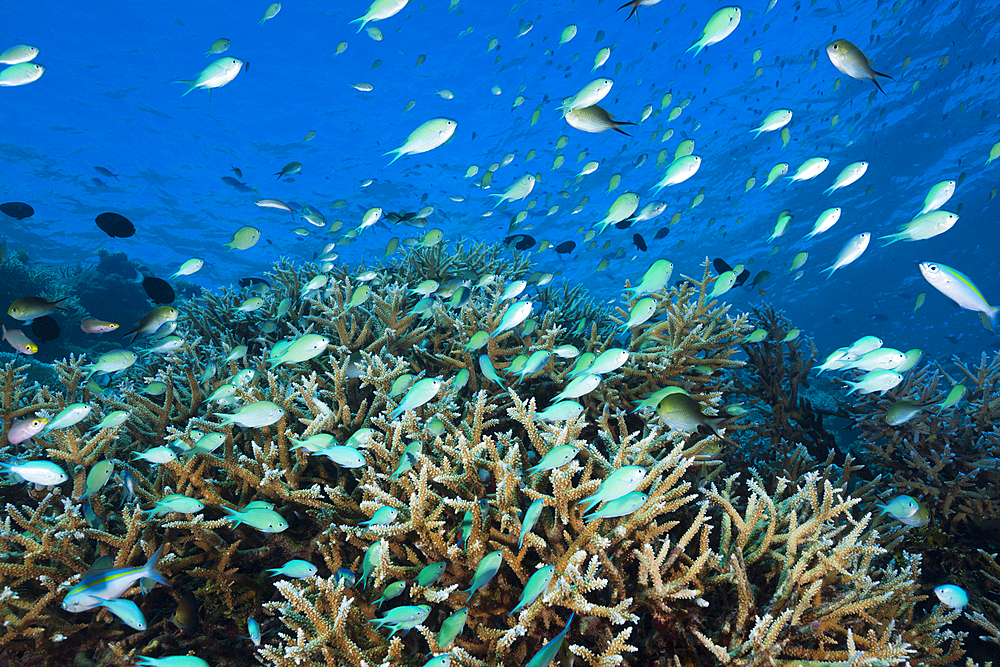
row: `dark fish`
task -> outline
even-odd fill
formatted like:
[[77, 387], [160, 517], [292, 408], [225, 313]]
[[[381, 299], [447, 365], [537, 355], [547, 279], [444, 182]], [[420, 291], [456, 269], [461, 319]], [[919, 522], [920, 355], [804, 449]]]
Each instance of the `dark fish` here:
[[661, 239], [667, 236], [670, 230], [669, 227], [661, 227], [657, 232], [654, 238], [657, 240]]
[[248, 277], [240, 279], [239, 284], [242, 287], [250, 287], [254, 285], [262, 283], [268, 285], [266, 286], [271, 287], [271, 284], [266, 280], [262, 278], [258, 277]]
[[524, 234], [519, 234], [517, 235], [509, 236], [504, 239], [504, 243], [509, 246], [512, 244], [517, 250], [527, 250], [531, 248], [535, 245], [536, 241], [532, 236]]
[[244, 73], [248, 73], [249, 72], [250, 62], [248, 61], [244, 61], [242, 70], [243, 68]]
[[169, 620], [188, 636], [192, 636], [196, 633], [199, 626], [199, 609], [197, 600], [192, 592], [186, 591], [182, 596], [174, 613]]
[[0, 204], [0, 211], [11, 217], [21, 220], [31, 217], [34, 213], [33, 208], [28, 204], [20, 202], [7, 202], [9, 203]]
[[231, 171], [233, 171], [238, 179], [242, 179], [242, 172], [239, 168], [232, 165], [231, 166]]
[[754, 279], [751, 286], [762, 287], [766, 281], [770, 278], [771, 272], [767, 270], [761, 270]]
[[570, 253], [575, 249], [576, 245], [575, 241], [570, 240], [559, 244], [553, 247], [555, 251], [560, 254], [566, 254]]
[[97, 226], [111, 237], [127, 238], [135, 235], [135, 227], [128, 219], [119, 214], [111, 212], [106, 212], [97, 216], [96, 220]]
[[713, 267], [718, 274], [721, 274], [732, 270], [732, 267], [727, 264], [724, 260], [720, 258], [716, 258], [713, 262]]
[[634, 218], [628, 218], [615, 224], [615, 229], [627, 229], [632, 226], [634, 222]]
[[32, 332], [37, 339], [39, 343], [44, 343], [58, 338], [61, 332], [60, 328], [55, 320], [50, 316], [33, 319], [31, 323], [31, 328]]
[[735, 281], [734, 286], [738, 287], [743, 285], [749, 279], [751, 274], [749, 270], [745, 269], [737, 276], [736, 283]]
[[157, 304], [167, 304], [172, 303], [175, 299], [175, 294], [173, 289], [166, 280], [150, 276], [145, 278], [142, 283], [143, 288], [151, 300]]
[[643, 252], [647, 251], [647, 246], [643, 238], [640, 234], [637, 233], [633, 235], [633, 241], [638, 249]]
[[228, 185], [233, 187], [242, 192], [255, 192], [255, 190], [247, 185], [232, 177], [226, 176], [221, 178], [221, 180]]
[[113, 173], [108, 169], [103, 167], [97, 166], [93, 167], [96, 172], [104, 176], [108, 177], [112, 177], [119, 181], [118, 175]]
[[107, 187], [106, 183], [105, 183], [96, 177], [91, 179], [92, 184], [97, 187], [105, 188]]

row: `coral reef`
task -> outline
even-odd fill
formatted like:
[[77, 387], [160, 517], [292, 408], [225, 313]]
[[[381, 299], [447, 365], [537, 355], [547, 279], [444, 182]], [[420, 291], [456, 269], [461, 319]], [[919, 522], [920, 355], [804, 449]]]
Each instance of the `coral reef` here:
[[[259, 310], [237, 310], [247, 291], [229, 288], [180, 304], [182, 342], [171, 351], [146, 353], [98, 396], [85, 386], [85, 359], [75, 355], [55, 364], [58, 382], [31, 383], [26, 365], [13, 361], [0, 370], [4, 452], [24, 459], [56, 461], [71, 479], [57, 488], [13, 483], [0, 487], [7, 511], [0, 537], [0, 649], [4, 656], [53, 666], [78, 663], [128, 665], [139, 655], [194, 652], [215, 665], [259, 663], [276, 666], [423, 665], [431, 654], [450, 653], [453, 666], [524, 665], [572, 619], [565, 648], [580, 665], [634, 665], [951, 664], [962, 656], [965, 633], [950, 629], [961, 612], [929, 601], [924, 588], [928, 555], [902, 548], [898, 528], [877, 517], [875, 504], [890, 487], [847, 455], [826, 456], [823, 424], [797, 392], [815, 355], [806, 342], [741, 346], [752, 316], [728, 314], [728, 305], [709, 299], [710, 273], [655, 292], [655, 313], [647, 322], [623, 332], [626, 309], [608, 312], [577, 291], [566, 305], [555, 288], [541, 288], [545, 304], [517, 327], [501, 327], [512, 302], [501, 297], [508, 282], [533, 276], [529, 259], [494, 246], [414, 249], [361, 280], [358, 271], [334, 266], [318, 290], [304, 287], [322, 273], [319, 266], [276, 263]], [[100, 556], [111, 556], [116, 567], [139, 566], [163, 546], [158, 568], [172, 583], [141, 596], [138, 583], [123, 595], [141, 604], [150, 630], [135, 633], [104, 610], [64, 611], [61, 587], [76, 585]], [[549, 353], [535, 369], [495, 381], [484, 370], [483, 354], [501, 374], [525, 356], [574, 343], [589, 354], [623, 346], [628, 359], [580, 397], [578, 415], [549, 421], [538, 415], [569, 382], [576, 360]], [[712, 429], [673, 430], [650, 408], [635, 411], [636, 402], [665, 387], [681, 387], [713, 415]], [[85, 420], [14, 446], [6, 439], [14, 419], [54, 415], [75, 402], [92, 408]], [[583, 516], [619, 471], [643, 471], [629, 491], [645, 495], [622, 516]], [[966, 371], [977, 384], [977, 410], [965, 419], [985, 433], [994, 402], [990, 366]], [[464, 303], [438, 298], [421, 311], [418, 282], [460, 280], [469, 291]], [[283, 361], [274, 346], [308, 334], [321, 334], [327, 347], [307, 361]], [[269, 503], [288, 526], [259, 528], [231, 517], [250, 502]], [[428, 605], [407, 634], [376, 627], [381, 614], [410, 605]], [[264, 401], [278, 405], [281, 414], [261, 425], [230, 423], [236, 410]], [[201, 628], [189, 636], [172, 612], [188, 591], [201, 607]], [[514, 613], [529, 577], [551, 565], [551, 584]], [[191, 513], [151, 510], [172, 493], [198, 500], [203, 508]], [[299, 579], [268, 575], [291, 559], [309, 560], [319, 572]], [[420, 379], [438, 379], [435, 392], [405, 411], [407, 388]], [[446, 617], [467, 608], [464, 630], [443, 646], [438, 631]], [[91, 470], [109, 458], [122, 478], [92, 490]], [[358, 449], [365, 463], [355, 467], [326, 449], [332, 440]], [[790, 326], [771, 310], [756, 311], [776, 339]], [[528, 473], [557, 448], [578, 450], [566, 462]], [[473, 584], [481, 563], [497, 552], [501, 562], [493, 577]], [[253, 616], [264, 630], [259, 648], [240, 636]], [[207, 433], [221, 436], [216, 451], [190, 449]], [[996, 639], [995, 605], [976, 623]], [[111, 428], [92, 428], [115, 410], [129, 415]], [[170, 447], [158, 464], [137, 456], [155, 447]], [[381, 508], [396, 510], [391, 522], [364, 524]], [[425, 566], [445, 564], [438, 578], [418, 583]], [[744, 416], [725, 406], [738, 397], [752, 405]], [[542, 512], [525, 527], [527, 509], [538, 500]], [[758, 453], [758, 466], [745, 465], [742, 447]], [[387, 586], [406, 581], [402, 595], [388, 599]], [[783, 454], [770, 462], [759, 455], [770, 445]], [[928, 382], [922, 371], [911, 374], [912, 388]], [[477, 350], [472, 337], [496, 330]], [[569, 331], [583, 317], [588, 330]]]

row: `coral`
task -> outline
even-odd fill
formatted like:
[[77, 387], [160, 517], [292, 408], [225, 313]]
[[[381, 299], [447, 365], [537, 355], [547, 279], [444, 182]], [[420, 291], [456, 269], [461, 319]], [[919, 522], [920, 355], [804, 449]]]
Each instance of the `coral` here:
[[[4, 485], [7, 518], [0, 534], [0, 651], [62, 666], [78, 656], [102, 664], [129, 664], [138, 655], [194, 651], [214, 665], [247, 664], [254, 648], [239, 636], [249, 616], [260, 620], [265, 634], [255, 659], [273, 666], [423, 665], [429, 653], [451, 652], [453, 665], [523, 665], [575, 615], [566, 636], [569, 653], [582, 665], [755, 664], [902, 663], [945, 664], [961, 657], [964, 635], [946, 628], [959, 614], [921, 595], [925, 557], [900, 551], [897, 530], [872, 513], [880, 485], [848, 456], [823, 458], [807, 447], [782, 444], [786, 454], [763, 469], [741, 465], [737, 448], [784, 442], [817, 426], [794, 415], [803, 405], [786, 384], [804, 382], [805, 347], [747, 348], [749, 367], [737, 356], [751, 319], [708, 297], [710, 273], [657, 292], [654, 318], [626, 333], [615, 332], [628, 313], [603, 311], [579, 291], [565, 307], [553, 286], [525, 324], [492, 337], [479, 351], [468, 348], [474, 333], [496, 329], [507, 310], [503, 281], [533, 275], [527, 257], [489, 246], [451, 247], [418, 248], [377, 271], [370, 299], [348, 306], [362, 281], [347, 267], [332, 267], [322, 289], [307, 294], [303, 286], [321, 272], [321, 266], [276, 263], [262, 309], [246, 314], [235, 309], [248, 294], [240, 288], [205, 293], [181, 305], [182, 346], [166, 354], [145, 354], [98, 395], [84, 385], [86, 358], [74, 355], [55, 365], [58, 382], [33, 384], [24, 365], [8, 364], [0, 371], [4, 434], [14, 418], [54, 414], [73, 402], [92, 406], [86, 420], [6, 451], [60, 463], [72, 481], [57, 489]], [[135, 634], [103, 610], [69, 614], [60, 608], [62, 585], [72, 585], [101, 556], [110, 555], [119, 567], [140, 565], [162, 544], [159, 566], [173, 587], [155, 587], [143, 604], [151, 630]], [[538, 371], [500, 388], [482, 372], [478, 356], [485, 353], [501, 374], [520, 356], [570, 343], [595, 354], [619, 345], [630, 352], [626, 363], [579, 400], [584, 412], [569, 420], [545, 422], [535, 416], [568, 381], [575, 360], [551, 355]], [[719, 419], [713, 433], [672, 432], [651, 409], [635, 412], [635, 402], [666, 386], [682, 387]], [[582, 502], [624, 465], [646, 470], [637, 490], [649, 496], [628, 516], [588, 521]], [[481, 284], [459, 308], [437, 298], [429, 310], [415, 313], [415, 283], [429, 278]], [[268, 358], [276, 344], [307, 333], [323, 334], [329, 346], [309, 362], [283, 363]], [[318, 434], [359, 447], [366, 465], [352, 469], [296, 443]], [[282, 532], [265, 532], [227, 517], [252, 501], [267, 501], [290, 525]], [[202, 607], [202, 629], [193, 638], [173, 631], [166, 618], [184, 592], [193, 592]], [[390, 636], [371, 621], [402, 605], [423, 605], [431, 612], [413, 631]], [[272, 401], [284, 411], [275, 423], [254, 428], [225, 423], [221, 416], [258, 401]], [[404, 398], [400, 381], [438, 377], [441, 389], [418, 408], [390, 416]], [[81, 503], [91, 469], [106, 458], [134, 481], [135, 500], [120, 480], [112, 481]], [[536, 569], [550, 564], [554, 572], [549, 589], [514, 615], [523, 588]], [[205, 504], [196, 514], [148, 512], [155, 501], [181, 493]], [[320, 572], [305, 579], [271, 578], [264, 572], [294, 558], [310, 560]], [[560, 445], [580, 449], [571, 462], [530, 476], [524, 471]], [[480, 591], [469, 590], [479, 562], [494, 550], [503, 556], [499, 571]], [[437, 645], [443, 619], [467, 606], [466, 629], [448, 646]], [[152, 465], [135, 454], [159, 445], [172, 447], [180, 458]], [[526, 508], [537, 499], [544, 503], [540, 518], [518, 546]], [[225, 436], [216, 452], [186, 452], [206, 432]], [[441, 580], [422, 587], [414, 581], [425, 565], [445, 562]], [[389, 525], [360, 525], [383, 506], [399, 511]], [[407, 581], [405, 594], [376, 607], [386, 584]], [[119, 409], [129, 418], [113, 429], [92, 429], [98, 420]], [[742, 418], [724, 406], [741, 395], [754, 409]], [[720, 446], [720, 435], [731, 450], [709, 462], [702, 454]], [[141, 393], [151, 379], [166, 385], [158, 397]], [[586, 333], [567, 330], [581, 315], [592, 319]], [[785, 325], [773, 312], [759, 311], [778, 334]], [[207, 398], [232, 382], [232, 402]], [[138, 585], [124, 597], [140, 601]]]

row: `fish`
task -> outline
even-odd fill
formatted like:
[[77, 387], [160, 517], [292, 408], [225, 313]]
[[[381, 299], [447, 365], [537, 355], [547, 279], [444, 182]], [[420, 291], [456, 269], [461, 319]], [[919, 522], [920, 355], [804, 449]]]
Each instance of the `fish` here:
[[8, 342], [15, 350], [23, 354], [32, 355], [38, 352], [39, 347], [26, 336], [20, 329], [8, 330], [4, 325], [0, 325], [0, 332], [2, 332], [2, 336], [0, 336], [0, 340]]
[[466, 603], [472, 598], [475, 593], [487, 585], [495, 576], [501, 567], [503, 560], [502, 551], [496, 550], [487, 554], [482, 558], [477, 566], [472, 583], [469, 588], [460, 592], [469, 593]]
[[206, 56], [216, 54], [222, 53], [229, 49], [231, 45], [231, 41], [226, 38], [219, 38], [214, 41], [205, 53]]
[[596, 104], [608, 95], [614, 83], [610, 78], [600, 78], [592, 81], [587, 84], [575, 95], [566, 99], [559, 108], [564, 117], [571, 111], [585, 108]]
[[715, 429], [724, 420], [720, 418], [711, 418], [704, 415], [699, 404], [692, 398], [685, 393], [675, 392], [666, 395], [657, 406], [657, 413], [671, 429], [687, 432], [695, 431], [699, 426], [707, 426], [716, 437], [722, 438]]
[[863, 232], [852, 237], [846, 242], [835, 261], [831, 266], [823, 270], [823, 272], [829, 271], [828, 279], [832, 276], [835, 271], [856, 261], [864, 252], [867, 248], [869, 244], [871, 236], [870, 232]]
[[529, 578], [522, 591], [521, 595], [517, 604], [507, 616], [511, 616], [532, 603], [547, 591], [555, 570], [555, 565], [548, 565], [537, 569]]
[[601, 482], [595, 493], [579, 501], [579, 505], [588, 504], [582, 509], [581, 514], [585, 514], [598, 504], [615, 500], [637, 489], [647, 477], [647, 470], [644, 466], [628, 465], [617, 469]]
[[21, 202], [7, 202], [0, 205], [0, 212], [2, 212], [10, 217], [20, 220], [27, 219], [34, 215], [34, 209], [28, 204]]
[[762, 121], [760, 126], [751, 130], [751, 132], [756, 132], [755, 139], [762, 133], [778, 130], [786, 126], [791, 120], [793, 116], [793, 112], [788, 109], [779, 109], [769, 113]]
[[434, 398], [443, 386], [443, 382], [439, 379], [435, 378], [425, 378], [412, 385], [405, 395], [399, 406], [390, 412], [390, 418], [393, 419], [404, 412], [415, 409], [425, 404]]
[[860, 377], [857, 381], [845, 381], [843, 382], [852, 388], [847, 395], [857, 392], [863, 394], [878, 392], [882, 394], [896, 386], [903, 381], [903, 376], [895, 371], [884, 369], [873, 370]]
[[694, 56], [698, 55], [705, 47], [718, 43], [730, 35], [740, 23], [741, 11], [739, 7], [725, 7], [716, 11], [710, 18], [703, 29], [702, 37], [689, 47], [687, 51], [695, 51]]
[[148, 297], [156, 304], [171, 304], [175, 299], [175, 293], [172, 287], [165, 280], [151, 276], [143, 277], [142, 286]]
[[199, 625], [199, 607], [197, 599], [191, 591], [185, 591], [178, 602], [177, 606], [174, 613], [169, 620], [187, 636], [194, 636], [197, 632]]
[[582, 517], [587, 524], [592, 521], [607, 518], [617, 518], [630, 515], [641, 507], [648, 499], [648, 494], [643, 493], [637, 491], [633, 491], [607, 503], [602, 508]]
[[427, 605], [408, 605], [394, 608], [388, 611], [382, 618], [369, 620], [368, 622], [377, 624], [378, 629], [384, 626], [392, 627], [392, 631], [388, 638], [392, 637], [400, 630], [409, 630], [423, 623], [430, 614], [431, 607]]
[[572, 612], [563, 630], [541, 648], [537, 654], [526, 663], [525, 667], [547, 667], [554, 660], [561, 649], [570, 626], [576, 613]]
[[102, 600], [113, 600], [119, 598], [137, 582], [143, 579], [148, 579], [166, 586], [171, 585], [162, 574], [156, 569], [155, 565], [165, 546], [161, 545], [143, 566], [138, 568], [122, 568], [91, 570], [74, 586], [66, 594], [61, 605], [64, 610], [74, 614], [100, 606]]
[[47, 419], [36, 417], [35, 418], [16, 420], [13, 421], [6, 433], [7, 439], [10, 444], [17, 445], [28, 441], [40, 433], [48, 423]]
[[174, 512], [188, 514], [193, 514], [204, 509], [204, 504], [199, 500], [180, 494], [169, 494], [156, 501], [154, 505], [151, 509], [145, 511], [149, 513], [149, 518], [159, 517]]
[[662, 0], [629, 0], [615, 10], [617, 11], [631, 6], [631, 10], [625, 21], [629, 20], [635, 14], [638, 22], [638, 16], [636, 13], [639, 7], [651, 6], [659, 3]]
[[115, 460], [102, 460], [91, 467], [86, 479], [84, 492], [77, 500], [82, 501], [90, 497], [106, 485], [114, 473]]
[[[442, 622], [437, 638], [436, 642], [442, 650], [447, 649], [455, 638], [459, 636], [464, 630], [469, 609], [467, 607], [463, 607], [452, 614]], [[446, 667], [449, 654], [443, 654], [426, 663], [423, 667]], [[436, 664], [432, 665], [436, 660]]]
[[273, 175], [276, 175], [278, 180], [285, 176], [300, 173], [302, 169], [302, 164], [296, 161], [292, 161], [283, 166], [279, 171]]
[[382, 20], [392, 17], [404, 8], [409, 0], [374, 0], [366, 13], [362, 16], [349, 22], [352, 23], [361, 22], [361, 24], [358, 29], [359, 34], [370, 22]]
[[266, 572], [271, 573], [271, 577], [284, 576], [296, 579], [306, 579], [314, 576], [318, 573], [318, 568], [310, 562], [300, 559], [294, 559], [288, 561], [279, 568], [266, 569]]
[[[424, 153], [441, 146], [452, 138], [457, 128], [457, 121], [446, 118], [435, 118], [425, 122], [412, 132], [401, 146], [385, 153], [385, 155], [395, 154], [389, 164], [390, 165], [404, 155]], [[387, 0], [376, 0], [376, 4], [382, 2]], [[406, 0], [400, 0], [404, 5]]]
[[536, 180], [535, 176], [531, 174], [525, 174], [519, 178], [502, 194], [491, 194], [490, 196], [499, 198], [494, 205], [494, 209], [502, 203], [523, 200], [530, 194], [534, 187]]
[[169, 277], [171, 279], [182, 276], [192, 275], [204, 267], [204, 260], [197, 258], [193, 258], [185, 261], [178, 270]]
[[861, 80], [868, 79], [874, 83], [880, 92], [885, 93], [876, 77], [880, 76], [893, 79], [890, 75], [876, 71], [867, 56], [853, 43], [845, 39], [840, 39], [829, 44], [826, 48], [826, 52], [831, 62], [837, 70], [855, 79]]
[[940, 263], [930, 262], [921, 262], [919, 266], [920, 272], [927, 282], [962, 308], [979, 312], [991, 330], [1000, 336], [1000, 330], [998, 326], [1000, 314], [1000, 308], [992, 307], [969, 277], [957, 270]]
[[633, 235], [633, 241], [639, 251], [645, 252], [648, 250], [647, 245], [641, 234], [637, 233]]
[[28, 62], [21, 63], [12, 65], [0, 71], [0, 87], [9, 87], [25, 85], [38, 80], [44, 73], [46, 68], [36, 63]]
[[190, 86], [181, 96], [185, 96], [197, 88], [210, 90], [226, 85], [235, 79], [246, 63], [238, 58], [225, 57], [214, 61], [201, 71], [194, 80], [175, 80], [174, 83], [180, 83]]
[[131, 600], [119, 598], [109, 600], [99, 599], [98, 606], [104, 607], [130, 627], [139, 631], [145, 631], [147, 627], [146, 619], [137, 605]]
[[70, 297], [65, 297], [53, 301], [43, 297], [22, 297], [13, 301], [7, 310], [7, 314], [14, 319], [30, 324], [34, 319], [48, 316], [58, 311], [67, 309], [58, 305]]
[[665, 187], [679, 184], [691, 178], [699, 170], [702, 163], [702, 157], [694, 155], [686, 155], [676, 159], [669, 165], [660, 181], [653, 186], [654, 193], [657, 193]]
[[144, 656], [137, 656], [138, 665], [141, 667], [209, 667], [209, 663], [202, 659], [195, 656], [187, 655], [171, 656], [159, 658], [155, 658]]
[[263, 25], [267, 21], [273, 18], [280, 12], [281, 8], [281, 4], [276, 2], [269, 5], [266, 10], [262, 18], [259, 22], [259, 25]]
[[609, 130], [613, 130], [627, 136], [631, 136], [620, 128], [624, 125], [636, 125], [636, 123], [614, 120], [608, 111], [596, 104], [587, 107], [571, 110], [564, 116], [564, 120], [573, 128], [590, 133], [601, 133]]
[[579, 452], [579, 448], [571, 445], [557, 445], [550, 450], [538, 463], [525, 471], [529, 478], [534, 475], [543, 472], [555, 469], [567, 464], [575, 458]]
[[221, 419], [222, 424], [235, 424], [247, 428], [259, 428], [276, 424], [285, 414], [285, 410], [271, 401], [258, 401], [242, 407], [233, 414], [213, 413]]
[[0, 472], [8, 474], [12, 481], [24, 481], [44, 486], [54, 486], [59, 485], [69, 480], [64, 470], [56, 464], [49, 461], [39, 460], [22, 462], [14, 457], [10, 462], [0, 462]]
[[227, 518], [234, 523], [234, 527], [244, 524], [265, 533], [280, 533], [288, 528], [288, 522], [274, 510], [262, 507], [246, 508], [242, 511], [234, 510], [224, 506], [222, 508], [227, 514]]
[[39, 48], [28, 45], [17, 45], [4, 50], [0, 55], [0, 64], [15, 65], [30, 62], [39, 54]]
[[[242, 226], [234, 233], [230, 242], [222, 245], [229, 248], [229, 253], [233, 250], [245, 250], [256, 245], [260, 238], [261, 234], [260, 230], [250, 226]], [[267, 202], [273, 200], [263, 200]]]
[[968, 604], [969, 600], [968, 593], [963, 589], [955, 585], [948, 584], [938, 586], [933, 589], [934, 593], [942, 603], [950, 607], [961, 610]]
[[831, 194], [837, 190], [850, 185], [857, 181], [866, 173], [869, 163], [865, 161], [858, 161], [848, 165], [840, 172], [831, 186], [824, 191], [824, 194]]

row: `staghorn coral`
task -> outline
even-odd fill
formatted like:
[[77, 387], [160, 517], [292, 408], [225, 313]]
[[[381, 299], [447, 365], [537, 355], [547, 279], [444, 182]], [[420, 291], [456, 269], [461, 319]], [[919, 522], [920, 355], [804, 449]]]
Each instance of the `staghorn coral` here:
[[[165, 355], [146, 355], [97, 396], [82, 386], [81, 357], [58, 364], [60, 387], [28, 386], [23, 366], [5, 367], [4, 430], [14, 415], [53, 414], [71, 402], [87, 402], [94, 410], [86, 421], [19, 447], [18, 454], [61, 462], [73, 481], [61, 490], [3, 486], [8, 516], [0, 541], [0, 611], [7, 622], [0, 638], [7, 655], [38, 656], [55, 666], [78, 654], [101, 664], [127, 664], [139, 654], [194, 650], [215, 665], [245, 664], [254, 649], [236, 637], [250, 615], [262, 620], [266, 635], [256, 659], [272, 665], [422, 665], [427, 652], [447, 650], [460, 665], [522, 665], [577, 614], [567, 634], [568, 650], [586, 665], [694, 663], [779, 664], [794, 660], [943, 664], [960, 656], [963, 637], [943, 628], [956, 615], [939, 604], [928, 612], [920, 603], [920, 557], [895, 554], [880, 544], [889, 533], [859, 508], [874, 501], [874, 483], [855, 480], [857, 465], [821, 462], [800, 447], [791, 480], [749, 474], [745, 490], [727, 463], [716, 462], [708, 482], [696, 455], [717, 438], [667, 431], [652, 412], [629, 414], [635, 400], [665, 385], [684, 387], [715, 412], [731, 397], [737, 344], [748, 325], [706, 298], [709, 276], [658, 292], [655, 319], [630, 333], [628, 362], [580, 400], [585, 412], [570, 421], [542, 422], [533, 416], [565, 384], [572, 361], [553, 357], [516, 386], [500, 389], [480, 372], [479, 353], [503, 370], [519, 355], [565, 343], [569, 335], [558, 302], [534, 313], [534, 326], [500, 333], [475, 354], [465, 346], [475, 331], [495, 329], [505, 310], [500, 283], [477, 289], [461, 309], [438, 303], [427, 313], [413, 313], [412, 281], [477, 269], [523, 277], [531, 270], [522, 257], [510, 264], [494, 248], [422, 249], [380, 273], [381, 284], [366, 304], [345, 306], [358, 283], [346, 268], [335, 269], [322, 292], [303, 297], [303, 286], [320, 268], [278, 263], [264, 307], [253, 315], [230, 312], [244, 296], [236, 289], [202, 296], [183, 307], [184, 346]], [[62, 612], [58, 586], [72, 583], [101, 555], [112, 555], [119, 566], [141, 564], [160, 544], [166, 547], [159, 566], [174, 587], [153, 589], [144, 604], [153, 632], [133, 633], [102, 611]], [[625, 464], [647, 468], [640, 490], [650, 497], [630, 516], [586, 522], [580, 502]], [[427, 603], [431, 616], [413, 632], [389, 638], [373, 624], [376, 600], [387, 583], [407, 580], [406, 594], [381, 607]], [[255, 373], [234, 389], [235, 406], [271, 400], [285, 411], [275, 424], [252, 429], [220, 422], [235, 409], [207, 396], [249, 369]], [[108, 457], [135, 479], [136, 505], [116, 482], [93, 494], [90, 520], [79, 502], [90, 468]], [[293, 443], [318, 433], [360, 446], [367, 463], [348, 470]], [[230, 521], [224, 512], [254, 500], [269, 501], [291, 526], [271, 535]], [[273, 344], [311, 331], [330, 340], [325, 353], [307, 362], [287, 364], [268, 361]], [[393, 386], [404, 375], [443, 378], [443, 388], [426, 405], [390, 418], [402, 395]], [[185, 590], [202, 601], [202, 632], [191, 638], [173, 631], [166, 618]], [[516, 615], [510, 615], [529, 576], [543, 564], [556, 570], [548, 591]], [[188, 495], [206, 505], [197, 515], [140, 513], [172, 492]], [[523, 471], [560, 444], [581, 448], [576, 460], [530, 478]], [[263, 573], [293, 558], [310, 559], [321, 571], [306, 580], [274, 580]], [[472, 576], [482, 556], [496, 549], [504, 558], [495, 579], [469, 597]], [[437, 646], [437, 629], [445, 616], [468, 606], [467, 629], [448, 647]], [[583, 347], [597, 353], [614, 345], [614, 319], [595, 321]], [[136, 453], [165, 443], [177, 449], [180, 459], [155, 465], [134, 458]], [[537, 498], [545, 504], [540, 520], [517, 548], [525, 508]], [[203, 432], [226, 435], [218, 452], [184, 453]], [[413, 584], [424, 565], [445, 561], [441, 582], [425, 587]], [[371, 545], [379, 545], [365, 584], [345, 582], [341, 567], [359, 574]], [[87, 430], [113, 410], [127, 410], [130, 418], [115, 429]], [[359, 526], [383, 505], [400, 511], [388, 526]], [[142, 396], [137, 388], [154, 377], [167, 385], [161, 397]], [[746, 434], [747, 419], [725, 418], [726, 436]], [[278, 303], [288, 297], [289, 314], [278, 318]], [[241, 344], [247, 355], [222, 362]], [[706, 365], [723, 373], [704, 375], [694, 369]]]

